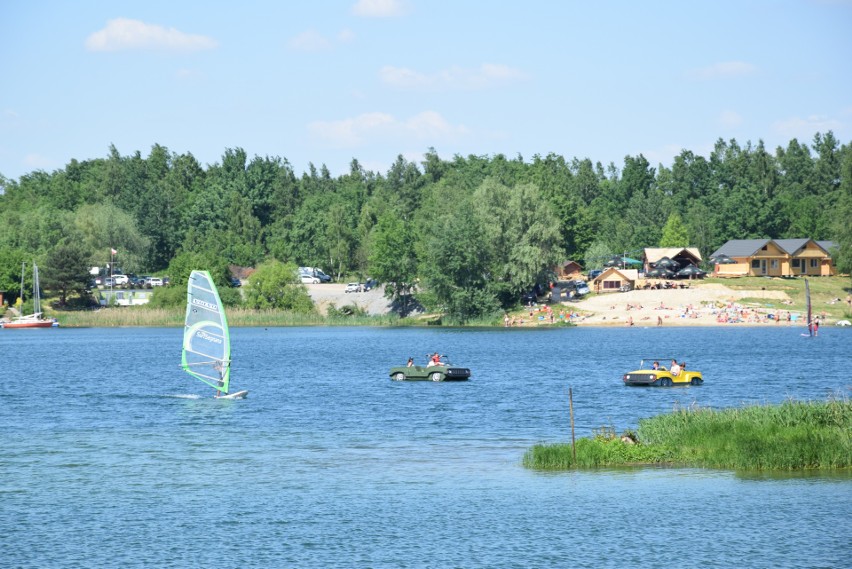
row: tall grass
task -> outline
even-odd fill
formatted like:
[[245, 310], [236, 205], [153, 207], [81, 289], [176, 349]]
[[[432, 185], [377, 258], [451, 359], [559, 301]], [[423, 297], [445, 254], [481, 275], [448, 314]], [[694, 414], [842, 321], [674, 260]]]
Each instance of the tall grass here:
[[577, 460], [574, 462], [571, 446], [566, 444], [536, 445], [525, 454], [523, 462], [526, 467], [546, 470], [667, 463], [683, 466], [751, 470], [845, 469], [852, 467], [852, 403], [846, 400], [831, 400], [824, 402], [799, 402], [789, 401], [779, 405], [752, 406], [725, 410], [697, 409], [682, 409], [652, 418], [640, 420], [636, 444], [625, 443], [612, 432], [577, 441]]
[[[275, 310], [260, 310], [240, 308], [227, 308], [226, 313], [229, 324], [234, 327], [278, 327], [301, 326], [427, 326], [430, 322], [415, 318], [401, 318], [395, 314], [378, 315], [358, 314], [349, 315], [338, 313], [326, 316], [315, 313], [308, 314]], [[50, 315], [57, 317], [61, 327], [179, 327], [184, 325], [185, 308], [154, 308], [139, 306], [137, 307], [111, 307], [98, 310], [55, 312]]]

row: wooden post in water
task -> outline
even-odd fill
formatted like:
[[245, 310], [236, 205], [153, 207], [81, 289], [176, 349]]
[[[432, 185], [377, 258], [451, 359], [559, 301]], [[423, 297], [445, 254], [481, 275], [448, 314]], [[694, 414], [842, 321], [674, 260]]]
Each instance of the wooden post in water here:
[[571, 424], [572, 446], [572, 450], [574, 463], [576, 466], [576, 454], [575, 439], [574, 418], [572, 388], [569, 387], [569, 400], [570, 420]]

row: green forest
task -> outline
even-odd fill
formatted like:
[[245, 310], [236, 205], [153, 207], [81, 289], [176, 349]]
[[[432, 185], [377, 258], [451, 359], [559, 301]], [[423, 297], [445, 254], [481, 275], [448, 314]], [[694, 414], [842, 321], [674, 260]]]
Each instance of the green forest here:
[[[85, 304], [89, 267], [108, 263], [113, 248], [124, 272], [169, 275], [174, 286], [184, 283], [191, 269], [209, 269], [222, 284], [228, 284], [228, 266], [261, 267], [269, 274], [294, 271], [296, 266], [318, 266], [338, 280], [377, 279], [404, 311], [412, 297], [427, 308], [466, 320], [514, 306], [522, 293], [547, 280], [554, 264], [576, 259], [587, 269], [598, 267], [613, 254], [635, 253], [652, 246], [697, 246], [705, 258], [728, 239], [808, 237], [838, 243], [834, 256], [840, 272], [850, 273], [852, 257], [852, 144], [842, 144], [830, 133], [816, 134], [809, 145], [794, 139], [773, 152], [758, 144], [718, 140], [707, 158], [684, 149], [669, 167], [652, 165], [643, 155], [625, 157], [621, 165], [555, 155], [524, 157], [458, 155], [443, 159], [431, 148], [417, 164], [400, 155], [386, 173], [368, 172], [353, 158], [348, 173], [334, 178], [324, 165], [297, 175], [285, 157], [249, 156], [243, 148], [225, 149], [220, 162], [204, 167], [190, 153], [176, 154], [156, 144], [145, 157], [139, 152], [125, 157], [112, 145], [106, 158], [72, 162], [54, 172], [34, 171], [14, 180], [0, 176], [0, 287], [12, 301], [19, 295], [22, 262], [39, 264], [42, 288], [60, 293], [62, 305]], [[298, 296], [262, 294], [227, 294], [227, 303], [310, 310]], [[184, 296], [157, 291], [163, 302], [181, 302]]]

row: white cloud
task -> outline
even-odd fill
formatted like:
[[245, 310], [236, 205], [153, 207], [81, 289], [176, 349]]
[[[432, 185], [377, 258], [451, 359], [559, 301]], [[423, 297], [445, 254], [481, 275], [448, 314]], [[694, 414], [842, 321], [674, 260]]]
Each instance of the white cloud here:
[[402, 0], [358, 0], [352, 8], [352, 13], [357, 16], [375, 18], [383, 18], [401, 16], [407, 11], [407, 6]]
[[726, 110], [721, 112], [717, 119], [718, 124], [724, 127], [730, 128], [739, 126], [743, 123], [743, 119], [741, 115], [734, 111]]
[[316, 121], [309, 124], [307, 128], [313, 137], [335, 147], [351, 148], [378, 141], [402, 141], [414, 139], [434, 143], [440, 140], [451, 140], [468, 134], [468, 129], [462, 125], [452, 125], [438, 113], [433, 111], [425, 111], [404, 119], [399, 119], [390, 114], [377, 112], [361, 114], [355, 117], [336, 121]]
[[355, 40], [355, 33], [351, 29], [345, 28], [339, 32], [337, 38], [340, 43], [348, 43]]
[[166, 28], [136, 20], [124, 18], [108, 20], [106, 27], [90, 35], [85, 42], [85, 47], [90, 51], [153, 50], [182, 51], [198, 51], [212, 49], [218, 45], [215, 40], [207, 36], [188, 34], [173, 28]]
[[472, 69], [453, 67], [430, 74], [422, 73], [404, 67], [384, 66], [379, 72], [380, 80], [387, 85], [403, 89], [467, 90], [482, 89], [523, 79], [525, 75], [522, 71], [502, 64], [484, 64], [477, 68]]
[[31, 153], [24, 156], [24, 163], [29, 170], [47, 170], [51, 168], [53, 164], [53, 161], [39, 154]]
[[708, 80], [732, 78], [749, 76], [755, 74], [757, 70], [756, 66], [742, 61], [731, 61], [727, 62], [721, 62], [705, 67], [691, 70], [687, 73], [691, 78], [699, 80]]
[[318, 32], [314, 30], [308, 30], [288, 40], [288, 44], [291, 49], [299, 51], [313, 52], [326, 51], [332, 48], [331, 42]]
[[825, 133], [830, 130], [836, 133], [842, 129], [844, 124], [838, 120], [823, 116], [812, 115], [805, 118], [797, 117], [792, 117], [787, 119], [776, 121], [773, 125], [774, 130], [779, 134], [787, 138], [809, 139], [817, 132]]
[[648, 160], [651, 165], [662, 164], [670, 168], [676, 156], [680, 155], [684, 148], [682, 145], [673, 144], [669, 144], [653, 149], [647, 149], [641, 152], [644, 157]]

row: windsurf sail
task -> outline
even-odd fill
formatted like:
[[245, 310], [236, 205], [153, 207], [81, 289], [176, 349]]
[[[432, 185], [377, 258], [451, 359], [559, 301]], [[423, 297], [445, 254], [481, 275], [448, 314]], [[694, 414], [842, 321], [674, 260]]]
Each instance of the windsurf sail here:
[[191, 273], [188, 283], [187, 302], [182, 358], [182, 368], [189, 374], [214, 388], [224, 395], [228, 394], [229, 389], [231, 354], [229, 330], [226, 317], [217, 289], [209, 272], [196, 270]]
[[807, 315], [807, 319], [808, 335], [813, 337], [814, 329], [814, 325], [812, 315], [812, 310], [808, 279], [805, 279], [805, 291], [806, 297]]

